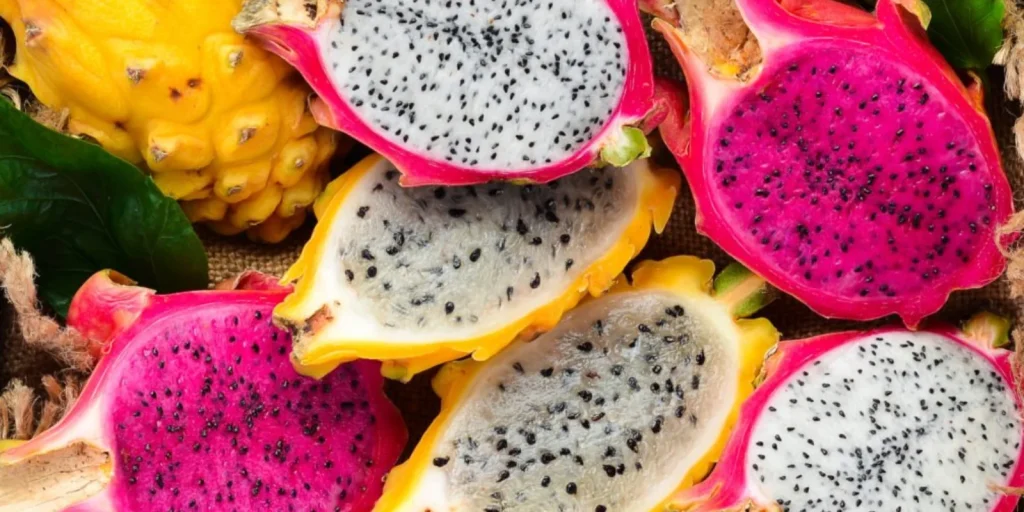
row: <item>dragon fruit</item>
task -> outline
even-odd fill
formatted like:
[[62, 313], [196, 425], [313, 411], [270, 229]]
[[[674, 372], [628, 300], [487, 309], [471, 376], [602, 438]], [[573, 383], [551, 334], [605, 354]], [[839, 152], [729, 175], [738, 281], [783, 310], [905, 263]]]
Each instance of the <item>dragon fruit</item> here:
[[460, 361], [445, 366], [434, 380], [434, 388], [442, 398], [442, 410], [407, 461], [392, 472], [376, 510], [394, 512], [473, 510], [530, 511], [654, 511], [676, 491], [705, 476], [720, 452], [742, 400], [752, 392], [755, 375], [767, 350], [777, 342], [778, 331], [765, 319], [736, 319], [753, 313], [771, 299], [763, 280], [741, 268], [729, 267], [711, 285], [715, 266], [709, 261], [681, 255], [659, 262], [641, 262], [627, 283], [569, 313], [556, 328], [531, 342], [519, 341], [486, 362]]
[[351, 142], [318, 125], [306, 107], [310, 89], [287, 64], [231, 30], [231, 21], [242, 5], [242, 0], [182, 0], [164, 1], [140, 0], [96, 1], [0, 0], [0, 25], [10, 24], [12, 40], [1, 51], [16, 50], [11, 63], [3, 62], [4, 71], [25, 82], [44, 105], [62, 114], [58, 128], [100, 143], [104, 149], [147, 170], [163, 193], [180, 201], [187, 217], [225, 235], [246, 232], [250, 238], [276, 244], [305, 222], [307, 208], [329, 180], [329, 161], [334, 154], [343, 154]]
[[[647, 8], [665, 18], [654, 21], [680, 61], [688, 78], [692, 112], [687, 120], [680, 101], [660, 132], [684, 169], [698, 205], [697, 228], [749, 268], [824, 316], [866, 320], [897, 313], [911, 327], [943, 305], [952, 290], [984, 286], [1000, 275], [1006, 264], [993, 231], [1013, 213], [1012, 199], [975, 76], [967, 87], [929, 44], [918, 16], [927, 20], [927, 8], [918, 0], [880, 0], [875, 15], [829, 0], [736, 0], [735, 6], [760, 46], [763, 61], [757, 64], [705, 57], [697, 50], [705, 45], [672, 24], [675, 6], [647, 0]], [[725, 2], [710, 2], [706, 9], [720, 8]]]
[[268, 279], [250, 273], [237, 283], [243, 290], [202, 291], [159, 296], [146, 289], [125, 285], [122, 276], [107, 271], [90, 278], [73, 300], [68, 323], [88, 336], [96, 351], [104, 354], [75, 405], [58, 425], [26, 444], [0, 452], [0, 509], [9, 510], [252, 510], [370, 510], [382, 490], [382, 478], [398, 458], [407, 438], [399, 413], [384, 396], [377, 362], [359, 362], [346, 365], [319, 382], [296, 374], [289, 359], [290, 337], [271, 324], [271, 310], [288, 292], [268, 285]]
[[601, 295], [648, 240], [652, 224], [659, 233], [670, 215], [681, 177], [673, 170], [652, 168], [646, 159], [626, 167], [586, 170], [548, 184], [519, 186], [501, 181], [482, 186], [402, 188], [395, 165], [373, 154], [332, 183], [313, 209], [321, 220], [301, 256], [285, 276], [284, 281], [298, 280], [295, 292], [274, 310], [275, 321], [292, 332], [295, 343], [293, 353], [303, 373], [319, 375], [341, 362], [359, 358], [383, 360], [386, 376], [405, 380], [430, 367], [471, 354], [480, 361], [490, 357], [518, 336], [549, 329], [586, 293]]
[[651, 60], [636, 3], [629, 0], [580, 0], [570, 4], [531, 0], [512, 2], [493, 0], [458, 2], [405, 0], [249, 0], [235, 22], [236, 29], [257, 38], [298, 69], [321, 98], [313, 107], [318, 122], [345, 132], [382, 154], [402, 170], [404, 185], [483, 183], [496, 178], [545, 182], [570, 174], [600, 160], [622, 166], [650, 151], [641, 126], [652, 107], [654, 90]]
[[1006, 342], [1007, 320], [983, 312], [970, 321], [963, 331], [947, 326], [914, 332], [895, 328], [827, 335], [805, 340], [783, 342], [765, 364], [766, 379], [743, 406], [736, 428], [714, 472], [707, 480], [673, 498], [673, 510], [701, 511], [738, 510], [845, 510], [959, 510], [1012, 512], [1019, 498], [1001, 491], [1024, 484], [1024, 470], [1020, 463], [1024, 441], [1020, 394], [1014, 387], [1009, 351], [996, 347]]

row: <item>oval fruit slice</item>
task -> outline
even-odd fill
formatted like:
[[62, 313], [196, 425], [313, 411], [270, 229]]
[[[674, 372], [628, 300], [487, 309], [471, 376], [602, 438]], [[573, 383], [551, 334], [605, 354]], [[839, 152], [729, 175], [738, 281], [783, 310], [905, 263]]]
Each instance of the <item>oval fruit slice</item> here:
[[704, 477], [717, 457], [741, 403], [752, 391], [754, 379], [766, 351], [778, 340], [778, 333], [766, 319], [740, 320], [736, 316], [754, 312], [767, 301], [765, 282], [739, 267], [731, 267], [712, 284], [714, 265], [709, 261], [685, 256], [641, 264], [627, 284], [570, 312], [556, 328], [531, 342], [519, 341], [486, 362], [466, 361], [448, 364], [435, 379], [434, 388], [442, 398], [442, 410], [406, 463], [393, 471], [375, 510], [395, 512], [502, 510], [508, 512], [550, 510], [647, 512], [664, 509], [659, 506], [677, 491]]
[[655, 168], [641, 160], [623, 169], [607, 168], [584, 171], [548, 184], [521, 186], [505, 183], [449, 188], [402, 188], [398, 182], [399, 172], [384, 158], [371, 155], [332, 184], [316, 208], [321, 220], [301, 257], [284, 278], [297, 281], [296, 291], [275, 310], [275, 319], [295, 335], [294, 357], [306, 373], [318, 374], [341, 362], [359, 358], [389, 360], [384, 372], [394, 378], [408, 378], [426, 368], [472, 353], [479, 360], [487, 359], [525, 331], [547, 330], [586, 293], [601, 295], [648, 240], [652, 225], [659, 232], [667, 221], [680, 183], [677, 172]]
[[970, 321], [963, 331], [952, 327], [937, 327], [915, 332], [893, 327], [867, 332], [846, 332], [781, 343], [777, 352], [766, 362], [767, 378], [743, 407], [737, 428], [711, 478], [673, 499], [673, 510], [710, 512], [728, 510], [834, 510], [855, 511], [884, 510], [925, 511], [938, 510], [1012, 512], [1019, 497], [1004, 490], [1024, 484], [1024, 472], [1020, 463], [1024, 442], [1019, 391], [1015, 391], [1010, 351], [997, 347], [1007, 342], [1008, 321], [983, 312]]

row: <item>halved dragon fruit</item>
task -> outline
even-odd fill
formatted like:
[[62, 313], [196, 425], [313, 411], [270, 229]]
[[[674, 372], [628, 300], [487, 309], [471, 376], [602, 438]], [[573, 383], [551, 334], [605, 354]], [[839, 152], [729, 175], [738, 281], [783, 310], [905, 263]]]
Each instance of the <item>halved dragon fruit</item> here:
[[659, 233], [668, 220], [680, 183], [677, 171], [655, 168], [645, 159], [624, 168], [589, 169], [545, 185], [516, 185], [500, 181], [482, 186], [402, 188], [395, 165], [374, 154], [334, 181], [314, 207], [320, 221], [300, 258], [286, 274], [285, 281], [299, 280], [295, 291], [274, 312], [276, 321], [291, 330], [295, 341], [294, 354], [303, 372], [316, 376], [344, 361], [360, 358], [384, 360], [387, 376], [404, 380], [427, 368], [471, 354], [480, 361], [491, 357], [519, 335], [550, 329], [584, 294], [601, 295], [648, 240], [652, 225]]
[[859, 511], [875, 510], [1012, 512], [1019, 496], [1002, 492], [1024, 484], [1024, 429], [1021, 418], [1021, 397], [1014, 386], [1009, 351], [996, 347], [1006, 342], [1007, 321], [990, 314], [979, 314], [962, 331], [948, 326], [914, 332], [895, 328], [827, 335], [805, 340], [783, 342], [766, 363], [767, 378], [743, 406], [737, 426], [715, 470], [707, 480], [673, 498], [673, 510], [699, 511], [748, 510]]
[[[680, 101], [660, 132], [684, 169], [698, 205], [698, 229], [755, 272], [824, 316], [865, 320], [897, 313], [910, 327], [940, 308], [952, 290], [984, 286], [1000, 275], [1006, 264], [995, 241], [994, 229], [1012, 214], [1013, 202], [975, 76], [967, 87], [929, 43], [918, 16], [927, 18], [927, 8], [918, 0], [879, 0], [876, 16], [830, 0], [736, 0], [735, 5], [760, 45], [763, 63], [746, 68], [699, 54], [702, 45], [664, 19], [655, 21], [683, 66], [689, 82], [692, 113], [687, 121]], [[645, 0], [649, 9], [669, 19], [678, 13], [658, 0]], [[719, 8], [728, 2], [709, 2], [707, 9]]]
[[765, 319], [737, 319], [754, 313], [771, 298], [763, 280], [741, 268], [729, 267], [712, 283], [715, 267], [710, 261], [682, 255], [659, 262], [640, 263], [628, 282], [574, 310], [553, 330], [532, 341], [519, 341], [486, 362], [460, 361], [445, 366], [434, 380], [434, 388], [442, 398], [442, 411], [419, 443], [410, 459], [392, 472], [376, 510], [391, 512], [454, 511], [659, 511], [667, 498], [705, 476], [721, 450], [741, 402], [750, 394], [765, 352], [778, 341], [778, 333]]
[[650, 151], [641, 126], [651, 110], [654, 91], [652, 64], [635, 0], [578, 0], [573, 2], [481, 0], [458, 2], [434, 0], [249, 0], [234, 24], [237, 30], [254, 36], [298, 69], [320, 97], [312, 109], [319, 122], [347, 133], [384, 155], [403, 172], [403, 185], [482, 183], [496, 178], [546, 182], [572, 173], [601, 160], [621, 167]]
[[160, 296], [149, 290], [125, 285], [125, 278], [107, 271], [92, 277], [73, 299], [68, 324], [86, 334], [103, 355], [74, 407], [60, 423], [28, 443], [0, 453], [0, 510], [141, 510], [370, 510], [381, 492], [382, 479], [399, 457], [407, 437], [398, 411], [384, 396], [377, 362], [359, 362], [346, 365], [319, 382], [296, 374], [289, 359], [290, 336], [271, 324], [271, 310], [289, 291], [270, 287], [270, 280], [255, 274], [246, 275], [236, 284], [249, 290], [192, 292]]

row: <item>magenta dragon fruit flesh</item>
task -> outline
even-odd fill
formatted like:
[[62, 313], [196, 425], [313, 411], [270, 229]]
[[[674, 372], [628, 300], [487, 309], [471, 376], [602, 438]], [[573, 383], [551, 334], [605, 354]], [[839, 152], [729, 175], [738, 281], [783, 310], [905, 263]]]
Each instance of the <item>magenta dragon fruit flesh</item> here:
[[600, 161], [622, 166], [650, 151], [642, 130], [652, 109], [654, 89], [651, 59], [635, 0], [578, 0], [573, 2], [482, 0], [249, 0], [235, 23], [237, 29], [258, 39], [298, 69], [320, 97], [312, 108], [318, 121], [349, 134], [379, 152], [403, 172], [403, 184], [475, 184], [498, 178], [547, 182]]
[[995, 347], [1006, 342], [1007, 321], [984, 312], [970, 321], [964, 330], [941, 326], [915, 332], [897, 328], [833, 334], [804, 340], [783, 342], [765, 364], [767, 377], [742, 408], [736, 427], [716, 468], [704, 482], [675, 496], [673, 510], [704, 512], [728, 510], [782, 511], [970, 511], [1013, 512], [1024, 477], [1021, 461], [1024, 436], [1021, 417], [1021, 397], [1014, 385], [1010, 351]]
[[698, 206], [697, 228], [756, 273], [825, 316], [865, 320], [897, 313], [910, 327], [940, 308], [953, 290], [980, 287], [994, 280], [1006, 267], [993, 231], [1012, 214], [1012, 197], [981, 100], [979, 83], [965, 85], [928, 42], [919, 18], [927, 8], [918, 0], [880, 0], [875, 15], [829, 0], [736, 0], [736, 6], [761, 48], [763, 62], [738, 78], [724, 76], [728, 65], [706, 61], [688, 43], [686, 34], [671, 24], [673, 7], [650, 2], [648, 8], [664, 17], [654, 23], [668, 41], [688, 76], [691, 111], [686, 121], [680, 101], [660, 131], [686, 173]]
[[380, 495], [384, 478], [405, 446], [406, 432], [397, 410], [384, 395], [378, 362], [356, 362], [342, 366], [319, 382], [296, 374], [289, 359], [291, 337], [271, 324], [272, 309], [290, 290], [265, 286], [270, 281], [251, 274], [239, 282], [263, 289], [200, 291], [161, 296], [145, 289], [121, 284], [122, 276], [107, 271], [96, 275], [83, 286], [72, 303], [69, 324], [81, 330], [104, 354], [75, 405], [58, 425], [28, 443], [0, 454], [0, 509], [102, 511], [190, 510], [369, 511]]

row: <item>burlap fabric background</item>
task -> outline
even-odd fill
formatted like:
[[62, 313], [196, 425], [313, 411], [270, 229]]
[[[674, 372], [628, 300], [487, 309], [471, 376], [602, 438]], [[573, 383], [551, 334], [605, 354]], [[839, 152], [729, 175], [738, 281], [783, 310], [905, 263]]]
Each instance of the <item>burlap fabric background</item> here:
[[[228, 239], [201, 231], [210, 259], [210, 281], [214, 283], [247, 269], [254, 269], [280, 276], [298, 256], [311, 228], [306, 226], [281, 244], [270, 246], [253, 244], [242, 238]], [[653, 237], [640, 257], [657, 259], [679, 254], [690, 254], [712, 259], [721, 266], [730, 259], [709, 240], [697, 234], [694, 229], [694, 202], [685, 182], [666, 232], [659, 237]], [[11, 327], [10, 314], [3, 316], [1, 347], [0, 386], [12, 377], [19, 377], [31, 384], [37, 384], [40, 376], [58, 368], [50, 358], [27, 349]], [[787, 339], [845, 329], [866, 327], [870, 324], [824, 320], [790, 297], [776, 301], [761, 313], [778, 327]], [[988, 310], [1017, 319], [1021, 304], [1010, 299], [1006, 279], [1002, 279], [983, 289], [956, 293], [936, 318], [956, 323], [980, 310]], [[1005, 101], [998, 87], [1002, 81], [998, 70], [993, 70], [993, 91], [989, 96], [989, 111], [999, 139], [1006, 169], [1015, 191], [1024, 191], [1024, 165], [1013, 147], [1012, 124], [1019, 114], [1018, 107]], [[435, 415], [439, 403], [429, 388], [430, 371], [407, 385], [389, 384], [389, 393], [405, 414], [412, 440], [416, 440]], [[680, 79], [682, 75], [673, 57], [660, 38], [652, 35], [650, 39], [658, 75]], [[344, 164], [339, 164], [337, 172], [344, 170]], [[1018, 193], [1018, 210], [1022, 206]]]

